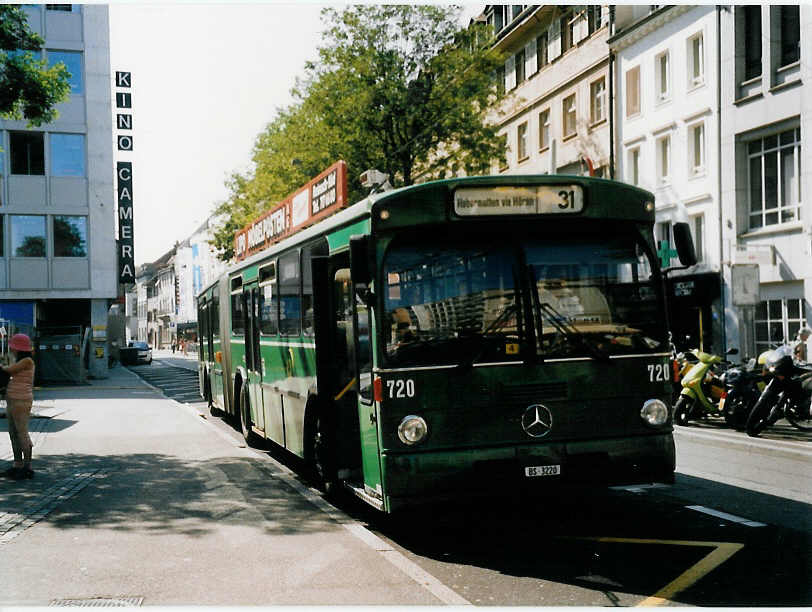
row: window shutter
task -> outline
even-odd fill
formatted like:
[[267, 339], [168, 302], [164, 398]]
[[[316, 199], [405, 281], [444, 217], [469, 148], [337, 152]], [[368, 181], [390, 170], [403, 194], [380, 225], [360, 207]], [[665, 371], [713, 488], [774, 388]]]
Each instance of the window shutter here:
[[509, 91], [516, 87], [515, 60], [515, 56], [510, 56], [505, 63], [505, 85], [506, 91]]
[[534, 37], [525, 47], [525, 74], [527, 78], [536, 73], [538, 69], [537, 54], [537, 43]]
[[558, 19], [554, 19], [548, 30], [548, 58], [550, 62], [561, 55], [561, 38], [560, 23]]

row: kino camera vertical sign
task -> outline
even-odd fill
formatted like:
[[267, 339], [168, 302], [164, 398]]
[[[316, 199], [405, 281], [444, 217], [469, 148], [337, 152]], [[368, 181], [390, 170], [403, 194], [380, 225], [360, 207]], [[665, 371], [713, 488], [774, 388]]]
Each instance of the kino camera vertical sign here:
[[[133, 223], [133, 204], [132, 161], [118, 161], [116, 170], [117, 180], [118, 214], [118, 223], [119, 231], [118, 242], [119, 283], [135, 283], [135, 277]], [[118, 151], [125, 153], [131, 153], [133, 149], [132, 124], [131, 76], [131, 72], [116, 72], [116, 98], [117, 118], [116, 122]]]

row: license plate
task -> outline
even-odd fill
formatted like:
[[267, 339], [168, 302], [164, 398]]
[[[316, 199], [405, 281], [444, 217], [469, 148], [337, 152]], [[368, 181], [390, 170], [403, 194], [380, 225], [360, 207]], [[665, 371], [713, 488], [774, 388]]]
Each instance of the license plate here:
[[525, 476], [528, 477], [553, 476], [560, 475], [561, 471], [561, 465], [545, 465], [543, 466], [535, 466], [525, 467]]

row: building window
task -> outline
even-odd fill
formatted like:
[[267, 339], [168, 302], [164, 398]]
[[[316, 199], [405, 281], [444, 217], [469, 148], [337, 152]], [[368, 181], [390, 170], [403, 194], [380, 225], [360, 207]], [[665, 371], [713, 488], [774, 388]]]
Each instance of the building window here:
[[504, 95], [506, 90], [506, 71], [504, 65], [500, 65], [502, 66], [497, 67], [495, 73], [496, 84], [497, 94], [500, 96]]
[[548, 54], [548, 34], [546, 31], [537, 37], [537, 54], [538, 68], [540, 69], [549, 63]]
[[755, 140], [747, 143], [749, 175], [749, 216], [751, 229], [800, 220], [801, 188], [799, 178], [801, 170], [801, 140], [800, 127]]
[[71, 51], [48, 51], [47, 53], [49, 66], [53, 66], [59, 63], [63, 63], [70, 74], [69, 82], [71, 87], [71, 94], [84, 94], [82, 63], [82, 53]]
[[520, 162], [528, 157], [527, 135], [528, 127], [527, 122], [523, 122], [518, 126], [517, 133], [517, 140], [518, 158]]
[[669, 99], [671, 95], [670, 86], [670, 63], [669, 52], [666, 51], [655, 57], [655, 72], [657, 99], [661, 102]]
[[761, 5], [751, 5], [742, 7], [744, 18], [744, 39], [743, 43], [745, 56], [744, 77], [746, 81], [762, 74], [762, 28]]
[[627, 182], [638, 187], [640, 183], [640, 147], [636, 147], [629, 150], [627, 156], [627, 170], [626, 174]]
[[79, 5], [67, 4], [46, 4], [46, 10], [56, 11], [71, 12], [79, 12]]
[[698, 215], [691, 218], [693, 234], [693, 239], [697, 261], [701, 263], [704, 259], [704, 215]]
[[85, 136], [80, 134], [51, 133], [50, 137], [51, 165], [50, 172], [51, 176], [78, 176], [82, 177], [86, 175], [85, 166]]
[[504, 11], [506, 7], [502, 5], [493, 5], [493, 12], [490, 17], [489, 21], [493, 28], [495, 34], [502, 30], [506, 24], [504, 17]]
[[53, 225], [54, 257], [87, 257], [87, 217], [83, 216], [53, 216]]
[[795, 338], [799, 329], [807, 324], [804, 315], [804, 299], [784, 298], [762, 301], [757, 305], [755, 320], [757, 353], [773, 348], [777, 344], [788, 342]]
[[539, 113], [539, 149], [543, 151], [549, 148], [550, 144], [550, 112], [548, 108]]
[[704, 71], [705, 67], [704, 58], [704, 43], [703, 34], [700, 32], [689, 39], [687, 44], [688, 68], [688, 84], [689, 88], [697, 87], [704, 83]]
[[511, 20], [516, 19], [521, 13], [523, 9], [523, 5], [512, 5], [512, 11]]
[[800, 9], [798, 5], [786, 5], [777, 7], [779, 11], [780, 27], [780, 67], [782, 67], [800, 61]]
[[657, 172], [658, 184], [662, 185], [670, 183], [671, 142], [671, 138], [669, 134], [660, 138], [656, 141], [657, 161]]
[[503, 153], [502, 157], [498, 161], [500, 171], [504, 171], [509, 168], [508, 157], [509, 153], [508, 136], [506, 133], [501, 135], [502, 145], [501, 149]]
[[656, 223], [655, 233], [656, 232], [657, 243], [658, 251], [665, 241], [671, 247], [673, 247], [674, 243], [672, 236], [672, 226], [671, 221], [664, 221], [662, 222]]
[[705, 135], [704, 122], [688, 127], [689, 139], [689, 171], [691, 175], [697, 175], [704, 174], [705, 170]]
[[593, 125], [606, 119], [606, 93], [605, 78], [602, 77], [590, 84], [590, 120]]
[[0, 258], [5, 256], [4, 231], [4, 215], [0, 215]]
[[44, 135], [39, 132], [10, 132], [9, 137], [11, 168], [11, 174], [22, 175], [44, 175]]
[[560, 19], [559, 21], [561, 36], [561, 52], [562, 54], [574, 46], [574, 28], [578, 15], [574, 14], [572, 10], [568, 10]]
[[600, 28], [601, 20], [601, 5], [587, 5], [587, 17], [588, 35], [592, 34]]
[[526, 77], [525, 72], [525, 52], [522, 48], [515, 56], [514, 62], [515, 68], [516, 82], [516, 86], [517, 86], [524, 82]]
[[630, 117], [640, 113], [640, 67], [636, 66], [626, 72], [626, 116]]
[[576, 134], [576, 123], [577, 116], [576, 111], [576, 96], [574, 93], [564, 99], [563, 104], [563, 135], [565, 139]]
[[16, 257], [46, 257], [46, 217], [42, 215], [10, 215], [11, 223], [12, 255]]

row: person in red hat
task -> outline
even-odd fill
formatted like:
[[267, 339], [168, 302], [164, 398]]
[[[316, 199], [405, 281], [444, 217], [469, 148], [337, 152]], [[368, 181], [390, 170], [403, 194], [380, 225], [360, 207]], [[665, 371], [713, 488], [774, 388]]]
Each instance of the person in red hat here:
[[9, 348], [16, 359], [12, 365], [2, 367], [11, 376], [6, 393], [9, 431], [14, 457], [14, 465], [2, 474], [6, 477], [18, 480], [34, 477], [34, 472], [31, 467], [32, 453], [32, 444], [28, 429], [33, 399], [33, 385], [35, 366], [32, 356], [32, 342], [26, 334], [16, 334], [9, 340]]

